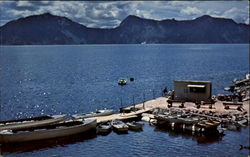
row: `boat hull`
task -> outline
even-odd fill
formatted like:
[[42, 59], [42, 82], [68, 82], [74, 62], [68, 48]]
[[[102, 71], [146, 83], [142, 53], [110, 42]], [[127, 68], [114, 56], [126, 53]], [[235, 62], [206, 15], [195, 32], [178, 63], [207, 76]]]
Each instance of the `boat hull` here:
[[97, 113], [94, 112], [92, 113], [78, 114], [72, 115], [73, 119], [78, 119], [89, 118], [93, 117], [106, 116], [113, 114], [113, 110], [106, 110], [105, 112]]
[[124, 128], [123, 126], [123, 128], [115, 127], [113, 125], [113, 130], [118, 133], [128, 133], [128, 128]]
[[111, 132], [112, 131], [112, 127], [110, 123], [106, 123], [108, 124], [99, 124], [97, 127], [97, 133], [100, 134], [107, 134]]
[[129, 129], [128, 125], [127, 125], [121, 121], [117, 120], [115, 120], [111, 122], [112, 127], [115, 132], [118, 133], [128, 133], [128, 127]]
[[143, 124], [137, 123], [127, 123], [127, 124], [129, 128], [129, 130], [138, 131], [142, 131], [143, 129], [142, 130]]
[[[82, 124], [74, 126], [64, 127], [60, 128], [60, 125], [57, 125], [57, 128], [51, 129], [46, 129], [46, 127], [42, 128], [39, 128], [40, 130], [31, 131], [27, 130], [26, 132], [26, 130], [19, 132], [11, 134], [0, 134], [0, 143], [14, 143], [32, 141], [41, 140], [55, 138], [67, 136], [74, 135], [90, 131], [91, 130], [95, 130], [96, 128], [96, 120], [87, 120]], [[49, 126], [52, 127], [53, 125]]]
[[11, 121], [6, 121], [1, 127], [0, 125], [0, 130], [13, 130], [26, 129], [34, 127], [39, 127], [44, 126], [61, 122], [66, 120], [66, 115], [54, 115], [56, 116], [51, 116], [51, 118], [42, 120], [34, 120], [32, 119], [37, 119], [40, 117], [31, 118], [27, 119], [23, 119]]

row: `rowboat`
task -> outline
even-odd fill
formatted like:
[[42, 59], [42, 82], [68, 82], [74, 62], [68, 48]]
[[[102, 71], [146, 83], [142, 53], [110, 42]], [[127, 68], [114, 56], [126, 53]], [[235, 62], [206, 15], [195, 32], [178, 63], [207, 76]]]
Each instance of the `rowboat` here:
[[182, 121], [178, 119], [178, 116], [172, 115], [159, 114], [155, 116], [155, 118], [157, 121], [157, 125], [164, 125], [174, 123], [179, 123]]
[[203, 128], [204, 131], [212, 130], [216, 130], [218, 125], [220, 125], [220, 122], [218, 121], [214, 121], [211, 120], [207, 121], [202, 121], [198, 123], [197, 122], [197, 126], [199, 126], [199, 127]]
[[118, 85], [122, 85], [120, 86], [126, 85], [127, 82], [126, 79], [122, 79], [118, 81]]
[[107, 123], [102, 123], [97, 126], [97, 133], [100, 134], [107, 134], [111, 132], [112, 131], [112, 127], [110, 123], [111, 122], [105, 122]]
[[132, 122], [125, 123], [128, 125], [129, 129], [129, 130], [138, 131], [142, 131], [143, 124], [141, 123], [139, 123], [134, 121]]
[[113, 114], [113, 110], [109, 110], [105, 109], [103, 110], [97, 110], [94, 112], [85, 113], [77, 114], [72, 115], [73, 119], [80, 119], [93, 117], [106, 116]]
[[128, 127], [129, 129], [128, 125], [127, 125], [123, 122], [119, 120], [115, 120], [117, 119], [113, 120], [112, 119], [111, 124], [112, 126], [114, 131], [118, 133], [127, 133], [128, 131]]
[[186, 118], [178, 118], [179, 122], [184, 124], [187, 125], [192, 125], [197, 123], [201, 120], [197, 117], [188, 117]]
[[0, 143], [14, 143], [32, 141], [48, 139], [62, 137], [79, 134], [82, 133], [86, 133], [92, 130], [96, 130], [96, 120], [69, 120], [71, 121], [67, 121], [60, 123], [54, 124], [41, 127], [36, 127], [27, 129], [13, 130], [4, 130], [0, 131]]
[[33, 127], [37, 127], [44, 126], [51, 124], [53, 124], [67, 120], [66, 119], [66, 115], [55, 115], [51, 116], [42, 116], [30, 118], [21, 119], [5, 121], [0, 121], [0, 131], [3, 130], [9, 130], [26, 129]]

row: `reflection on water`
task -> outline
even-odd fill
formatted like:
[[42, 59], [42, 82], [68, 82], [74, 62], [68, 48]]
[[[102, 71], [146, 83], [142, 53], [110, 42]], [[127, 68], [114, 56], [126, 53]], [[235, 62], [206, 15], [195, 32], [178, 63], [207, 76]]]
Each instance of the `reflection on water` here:
[[216, 142], [220, 142], [222, 139], [224, 135], [225, 134], [218, 132], [220, 131], [214, 131], [214, 132], [209, 134], [199, 133], [185, 132], [183, 132], [179, 130], [173, 130], [168, 128], [156, 127], [155, 130], [155, 132], [160, 132], [167, 133], [169, 136], [174, 137], [178, 137], [180, 136], [186, 139], [191, 139], [195, 141], [197, 141], [198, 144], [211, 144]]
[[[223, 89], [230, 84], [233, 79], [245, 75], [249, 68], [249, 48], [248, 44], [179, 44], [161, 44], [157, 45], [89, 45], [76, 46], [72, 45], [66, 46], [2, 46], [0, 53], [2, 59], [0, 63], [0, 100], [0, 120], [6, 120], [45, 115], [51, 115], [64, 113], [68, 114], [83, 113], [105, 108], [116, 110], [123, 107], [161, 96], [163, 87], [173, 89], [173, 80], [210, 80], [213, 84], [213, 94], [224, 93]], [[145, 125], [142, 132], [130, 132], [121, 136], [112, 132], [108, 135], [90, 139], [80, 138], [73, 138], [53, 140], [46, 140], [46, 142], [36, 142], [14, 145], [3, 145], [2, 150], [5, 157], [40, 157], [56, 155], [77, 157], [81, 156], [96, 157], [98, 152], [103, 157], [118, 156], [134, 156], [138, 157], [153, 156], [186, 156], [190, 157], [197, 156], [211, 156], [215, 157], [228, 156], [248, 156], [246, 150], [238, 151], [240, 144], [249, 146], [249, 129], [242, 128], [239, 132], [227, 131], [225, 136], [220, 138], [187, 135], [182, 133], [154, 131], [154, 127]], [[117, 86], [117, 79], [135, 77], [134, 81], [123, 87]]]
[[95, 138], [96, 136], [95, 132], [93, 133], [83, 134], [79, 134], [77, 135], [64, 137], [51, 139], [45, 140], [34, 141], [30, 142], [20, 143], [2, 144], [1, 146], [1, 150], [3, 154], [13, 153], [30, 152], [37, 150], [46, 149], [56, 147], [62, 146], [61, 147], [71, 144], [74, 144], [80, 142], [85, 142], [88, 140]]
[[[148, 156], [153, 156], [156, 154], [159, 156], [183, 156], [183, 150], [190, 153], [184, 156], [200, 156], [199, 152], [202, 151], [204, 156], [209, 156], [220, 157], [222, 152], [227, 156], [234, 154], [233, 156], [244, 156], [248, 153], [247, 149], [239, 150], [239, 145], [241, 144], [245, 146], [249, 145], [247, 138], [250, 130], [244, 127], [240, 132], [230, 131], [225, 131], [226, 136], [224, 136], [218, 132], [211, 135], [197, 134], [193, 134], [190, 132], [182, 132], [179, 130], [164, 129], [149, 125], [148, 123], [144, 123], [143, 132], [137, 132], [129, 131], [128, 134], [119, 135], [113, 131], [107, 135], [103, 136], [104, 135], [97, 136], [95, 132], [91, 134], [78, 135], [60, 138], [16, 144], [3, 144], [1, 147], [3, 156], [14, 156], [12, 157], [23, 156], [27, 157], [30, 156], [34, 156], [38, 157], [51, 156], [51, 154], [55, 154], [57, 156], [96, 156], [96, 153], [101, 153], [101, 156], [109, 157], [115, 154], [113, 153], [118, 153], [122, 156], [137, 156], [141, 157]], [[225, 147], [230, 149], [225, 152]]]

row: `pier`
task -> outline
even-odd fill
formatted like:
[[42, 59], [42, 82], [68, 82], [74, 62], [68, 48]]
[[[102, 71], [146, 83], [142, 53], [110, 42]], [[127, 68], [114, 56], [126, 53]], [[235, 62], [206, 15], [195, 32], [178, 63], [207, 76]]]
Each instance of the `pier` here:
[[[154, 121], [154, 114], [155, 114], [166, 111], [173, 112], [182, 112], [188, 114], [192, 114], [200, 117], [204, 117], [208, 119], [231, 122], [234, 123], [239, 122], [240, 124], [240, 121], [245, 120], [249, 121], [249, 102], [247, 101], [243, 102], [241, 106], [241, 110], [238, 110], [238, 106], [233, 106], [228, 109], [225, 109], [224, 104], [226, 102], [220, 101], [215, 102], [215, 103], [211, 109], [208, 105], [201, 105], [198, 109], [196, 104], [191, 102], [186, 102], [183, 104], [184, 106], [180, 108], [180, 106], [181, 102], [174, 102], [170, 108], [169, 109], [167, 101], [169, 99], [165, 97], [161, 97], [154, 99], [138, 104], [127, 107], [125, 108], [128, 109], [135, 109], [135, 111], [131, 111], [130, 113], [119, 113], [107, 116], [86, 118], [89, 119], [96, 119], [98, 124], [99, 123], [110, 121], [115, 119], [124, 120], [128, 120], [136, 118], [141, 115], [142, 115], [143, 118], [145, 116], [150, 118], [147, 118], [153, 121]], [[147, 113], [149, 112], [152, 114], [144, 114]]]
[[[89, 119], [96, 119], [98, 124], [116, 119], [126, 122], [131, 121], [137, 120], [141, 120], [147, 122], [151, 125], [155, 126], [157, 130], [163, 131], [180, 133], [187, 134], [193, 136], [205, 137], [221, 139], [225, 135], [224, 132], [226, 130], [238, 131], [241, 127], [249, 126], [249, 101], [240, 102], [240, 110], [238, 104], [234, 105], [235, 102], [231, 101], [224, 101], [216, 100], [212, 106], [205, 104], [201, 104], [198, 108], [196, 103], [192, 102], [173, 102], [170, 107], [168, 102], [169, 102], [167, 97], [159, 97], [154, 99], [137, 104], [122, 108], [121, 112], [124, 111], [130, 113], [119, 113], [106, 116], [86, 118]], [[229, 108], [225, 108], [225, 103], [234, 104]]]
[[97, 123], [101, 123], [109, 121], [116, 119], [121, 120], [127, 120], [136, 118], [140, 115], [144, 113], [148, 112], [153, 109], [148, 108], [146, 109], [142, 109], [135, 111], [133, 111], [129, 113], [122, 113], [114, 114], [107, 116], [103, 116], [97, 117], [85, 118], [88, 119], [96, 119]]

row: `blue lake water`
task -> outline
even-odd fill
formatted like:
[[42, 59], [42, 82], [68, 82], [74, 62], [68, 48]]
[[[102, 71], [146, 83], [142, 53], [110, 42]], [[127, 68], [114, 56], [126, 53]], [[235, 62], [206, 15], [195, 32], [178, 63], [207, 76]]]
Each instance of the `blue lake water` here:
[[[139, 103], [143, 101], [143, 92], [146, 100], [161, 96], [161, 92], [164, 87], [171, 89], [173, 88], [173, 80], [203, 80], [212, 81], [213, 85], [213, 94], [224, 93], [223, 88], [231, 84], [234, 78], [243, 77], [249, 70], [249, 46], [246, 44], [193, 44], [174, 44], [170, 45], [99, 45], [69, 46], [0, 46], [0, 120], [4, 120], [32, 116], [38, 116], [44, 114], [59, 114], [63, 113], [70, 114], [92, 111], [97, 109], [108, 108], [117, 110], [122, 106], [127, 106], [132, 104], [134, 99], [135, 103]], [[164, 132], [157, 131], [154, 127], [146, 125], [143, 132], [139, 133], [130, 132], [128, 135], [116, 135], [114, 132], [107, 136], [100, 136], [81, 141], [75, 141], [67, 144], [45, 147], [26, 152], [21, 152], [7, 153], [6, 156], [114, 156], [158, 156], [247, 156], [248, 150], [239, 150], [239, 144], [249, 145], [249, 129], [245, 128], [238, 132], [227, 132], [226, 136], [222, 139], [216, 142], [205, 144], [194, 138], [171, 134]], [[128, 85], [122, 87], [117, 85], [117, 81], [121, 78], [129, 78], [131, 77], [135, 78], [135, 82], [128, 82]]]

